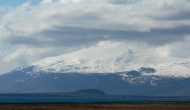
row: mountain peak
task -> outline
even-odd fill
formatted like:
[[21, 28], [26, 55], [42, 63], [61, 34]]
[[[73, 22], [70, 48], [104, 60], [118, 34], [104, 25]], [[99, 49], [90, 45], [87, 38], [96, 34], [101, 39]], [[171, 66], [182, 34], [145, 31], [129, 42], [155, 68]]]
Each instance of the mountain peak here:
[[147, 74], [146, 72], [142, 72], [142, 75], [157, 75], [175, 77], [190, 77], [190, 60], [188, 59], [182, 59], [170, 57], [166, 57], [160, 56], [155, 53], [144, 53], [144, 51], [140, 52], [141, 51], [135, 51], [135, 55], [133, 52], [133, 47], [130, 47], [130, 50], [125, 48], [129, 46], [127, 44], [121, 43], [103, 42], [98, 44], [98, 45], [83, 49], [70, 53], [54, 57], [50, 57], [31, 64], [21, 68], [26, 68], [31, 67], [33, 68], [31, 72], [32, 73], [46, 72], [47, 73], [51, 72], [52, 73], [74, 73], [72, 72], [79, 73], [110, 73], [123, 72], [136, 70], [134, 71], [140, 71], [139, 69], [142, 67], [151, 68], [155, 70], [155, 72], [150, 72]]
[[105, 95], [107, 94], [103, 91], [99, 89], [82, 89], [84, 90], [79, 90], [74, 93], [80, 94], [91, 95], [91, 96], [94, 95]]

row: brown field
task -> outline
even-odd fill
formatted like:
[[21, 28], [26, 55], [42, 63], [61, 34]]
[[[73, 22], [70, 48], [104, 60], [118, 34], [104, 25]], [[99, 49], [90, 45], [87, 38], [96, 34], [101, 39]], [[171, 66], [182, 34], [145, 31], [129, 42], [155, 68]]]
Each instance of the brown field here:
[[0, 104], [0, 110], [190, 110], [190, 103], [100, 103], [98, 104]]

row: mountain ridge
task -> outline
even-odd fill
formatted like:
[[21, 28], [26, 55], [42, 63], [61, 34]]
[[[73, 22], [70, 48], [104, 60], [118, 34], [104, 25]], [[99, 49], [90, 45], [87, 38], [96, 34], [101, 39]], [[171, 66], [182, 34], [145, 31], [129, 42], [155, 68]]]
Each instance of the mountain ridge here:
[[108, 42], [74, 52], [54, 57], [47, 58], [22, 67], [13, 70], [13, 71], [0, 75], [0, 93], [30, 93], [53, 92], [66, 92], [92, 88], [97, 88], [104, 91], [109, 94], [118, 95], [132, 95], [145, 96], [149, 95], [154, 96], [190, 96], [190, 88], [186, 86], [190, 84], [190, 72], [189, 74], [190, 60], [188, 59], [180, 59], [171, 57], [157, 56], [157, 54], [150, 53], [151, 55], [126, 48], [127, 45], [118, 43], [106, 43]]
[[158, 56], [157, 54], [151, 55], [147, 55], [144, 53], [139, 52], [135, 51], [134, 53], [132, 49], [125, 48], [127, 47], [127, 45], [119, 43], [115, 43], [105, 42], [95, 46], [80, 50], [71, 53], [65, 54], [59, 56], [46, 58], [42, 60], [33, 63], [16, 69], [14, 70], [23, 70], [32, 67], [31, 73], [37, 73], [41, 72], [50, 73], [101, 73], [111, 73], [124, 72], [136, 70], [134, 71], [140, 71], [141, 68], [152, 68], [156, 71], [152, 72], [141, 72], [141, 74], [146, 75], [155, 75], [173, 77], [190, 77], [190, 59], [186, 58], [187, 59], [181, 59], [172, 57], [168, 57]]

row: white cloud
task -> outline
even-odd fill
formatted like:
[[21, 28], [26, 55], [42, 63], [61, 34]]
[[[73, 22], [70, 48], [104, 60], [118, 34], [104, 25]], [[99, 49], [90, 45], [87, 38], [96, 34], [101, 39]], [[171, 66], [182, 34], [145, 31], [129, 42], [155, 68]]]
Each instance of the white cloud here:
[[52, 0], [43, 0], [42, 4], [43, 3], [52, 3]]
[[187, 36], [184, 40], [184, 41], [179, 42], [171, 44], [170, 46], [171, 56], [175, 57], [186, 58], [190, 58], [190, 48], [189, 50], [190, 44], [190, 36]]
[[4, 63], [4, 66], [0, 65], [0, 69], [4, 68], [12, 63], [16, 63], [14, 66], [6, 67], [12, 69], [13, 67], [27, 64], [46, 57], [62, 54], [68, 52], [84, 47], [95, 45], [99, 42], [103, 41], [124, 42], [128, 43], [133, 41], [135, 47], [138, 43], [138, 46], [147, 45], [137, 51], [145, 50], [149, 50], [149, 52], [156, 51], [158, 55], [164, 56], [183, 57], [188, 57], [190, 54], [188, 47], [190, 47], [190, 4], [187, 0], [134, 0], [44, 0], [37, 5], [31, 5], [30, 3], [26, 3], [20, 6], [14, 7], [0, 7], [0, 58], [3, 59], [0, 63]]
[[44, 48], [29, 48], [25, 46], [8, 47], [11, 45], [6, 45], [6, 48], [8, 48], [8, 50], [6, 49], [1, 49], [1, 45], [0, 48], [0, 58], [3, 60], [0, 60], [0, 74], [11, 71], [12, 70], [18, 67], [29, 64], [42, 59], [48, 57], [60, 55], [66, 53], [67, 53], [78, 50], [79, 49], [83, 47], [72, 47], [68, 48], [64, 47], [60, 47]]
[[[186, 3], [184, 0], [178, 1], [174, 0], [170, 1], [160, 0], [159, 1], [153, 0], [146, 0], [140, 1], [136, 3], [128, 5], [115, 5], [105, 2], [105, 0], [101, 1], [96, 1], [96, 3], [91, 2], [88, 0], [61, 0], [58, 2], [52, 2], [52, 0], [44, 0], [43, 2], [49, 4], [40, 4], [36, 6], [32, 6], [27, 4], [12, 9], [9, 13], [4, 16], [2, 20], [4, 28], [7, 26], [14, 31], [21, 32], [31, 34], [27, 32], [33, 32], [38, 31], [44, 29], [51, 28], [56, 25], [63, 26], [76, 26], [89, 28], [112, 29], [130, 30], [147, 31], [153, 28], [173, 28], [185, 24], [189, 24], [189, 21], [181, 20], [176, 22], [172, 21], [161, 21], [151, 18], [154, 17], [162, 17], [164, 18], [173, 14], [177, 13], [181, 10], [185, 10], [189, 11], [190, 3]], [[180, 5], [185, 4], [185, 7]], [[59, 3], [64, 2], [65, 4]], [[5, 31], [9, 31], [8, 29]], [[171, 7], [168, 9], [166, 8]]]
[[165, 57], [169, 57], [170, 55], [170, 47], [168, 45], [164, 45], [166, 46], [163, 46], [156, 48], [156, 53], [161, 56]]
[[[18, 37], [31, 38], [35, 39], [38, 41], [46, 41], [46, 35], [35, 35], [42, 31], [47, 30], [56, 31], [55, 27], [60, 26], [58, 27], [78, 27], [90, 29], [109, 30], [118, 30], [129, 31], [129, 30], [145, 32], [147, 31], [151, 31], [151, 29], [173, 29], [177, 27], [186, 25], [190, 26], [189, 20], [187, 20], [188, 16], [185, 15], [186, 19], [182, 18], [178, 17], [181, 11], [186, 10], [187, 13], [190, 9], [188, 7], [190, 4], [183, 0], [179, 1], [174, 0], [170, 1], [160, 0], [161, 1], [152, 0], [140, 1], [128, 0], [129, 4], [110, 4], [110, 2], [105, 0], [101, 1], [95, 0], [94, 2], [87, 0], [79, 0], [75, 1], [67, 0], [61, 0], [58, 2], [46, 0], [42, 2], [48, 2], [48, 4], [40, 4], [35, 6], [28, 3], [21, 5], [23, 6], [12, 8], [3, 16], [1, 20], [1, 39], [5, 40], [10, 39]], [[67, 39], [72, 37], [75, 38], [75, 36], [71, 36], [67, 35], [68, 36], [61, 36]], [[57, 38], [53, 37], [49, 40], [54, 41], [52, 40]], [[81, 39], [85, 40], [85, 37], [81, 37]], [[181, 4], [185, 4], [185, 6], [181, 6]], [[65, 30], [61, 31], [67, 33]], [[60, 2], [64, 2], [64, 4], [60, 3]], [[96, 34], [95, 32], [90, 34]], [[117, 37], [113, 38], [117, 40]], [[71, 29], [68, 31], [72, 31], [72, 28]], [[177, 21], [174, 19], [179, 19]], [[152, 37], [157, 37], [153, 35]], [[122, 3], [123, 1], [119, 1]]]

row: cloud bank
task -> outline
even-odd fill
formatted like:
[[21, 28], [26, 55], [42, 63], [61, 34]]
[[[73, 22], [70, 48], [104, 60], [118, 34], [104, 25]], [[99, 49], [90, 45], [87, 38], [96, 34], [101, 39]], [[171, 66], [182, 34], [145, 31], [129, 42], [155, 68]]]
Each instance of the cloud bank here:
[[4, 68], [0, 73], [10, 70], [21, 65], [24, 65], [49, 56], [57, 55], [73, 51], [78, 49], [95, 45], [102, 41], [121, 42], [127, 43], [130, 45], [139, 45], [143, 44], [147, 46], [140, 48], [151, 48], [159, 50], [162, 53], [168, 56], [177, 57], [189, 57], [190, 53], [189, 49], [190, 45], [190, 1], [188, 0], [139, 0], [66, 0], [44, 0], [37, 4], [33, 4], [27, 1], [21, 5], [15, 7], [7, 6], [0, 6], [0, 48], [1, 68]]

